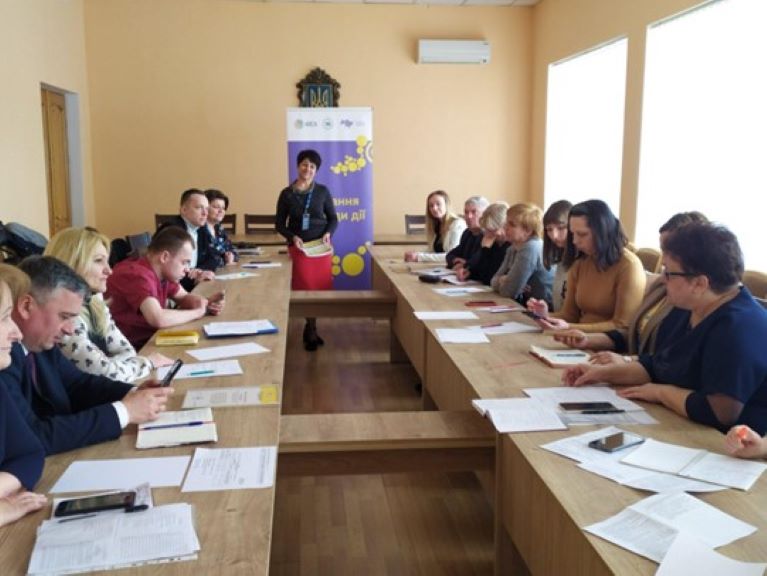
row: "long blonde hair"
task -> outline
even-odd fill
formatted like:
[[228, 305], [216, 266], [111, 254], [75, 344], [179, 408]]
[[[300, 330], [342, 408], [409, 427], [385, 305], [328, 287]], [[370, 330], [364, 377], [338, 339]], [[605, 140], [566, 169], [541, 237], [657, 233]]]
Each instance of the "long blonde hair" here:
[[31, 283], [30, 279], [26, 273], [15, 266], [3, 263], [0, 263], [0, 280], [8, 286], [10, 290], [13, 305], [15, 306], [19, 299], [23, 296], [29, 293]]
[[[97, 246], [102, 245], [109, 255], [110, 249], [110, 239], [89, 226], [84, 228], [69, 228], [62, 230], [52, 237], [45, 250], [44, 254], [58, 259], [69, 265], [78, 275], [83, 276], [92, 255]], [[105, 335], [108, 327], [106, 306], [102, 298], [92, 298], [88, 309], [90, 310], [92, 327], [97, 334]]]
[[445, 203], [446, 211], [445, 217], [440, 226], [440, 238], [444, 243], [444, 239], [453, 222], [461, 217], [451, 211], [451, 206], [448, 194], [444, 191], [440, 190], [436, 190], [428, 195], [426, 200], [425, 221], [425, 228], [428, 246], [432, 246], [436, 237], [435, 226], [436, 220], [431, 214], [429, 208], [430, 199], [434, 196], [438, 196], [442, 197]]

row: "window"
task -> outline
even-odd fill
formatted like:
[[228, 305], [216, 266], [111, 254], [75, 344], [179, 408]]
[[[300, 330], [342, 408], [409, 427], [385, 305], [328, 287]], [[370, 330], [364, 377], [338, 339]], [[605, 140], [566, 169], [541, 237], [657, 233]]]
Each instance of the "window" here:
[[727, 226], [738, 236], [743, 249], [747, 268], [767, 270], [767, 244], [759, 231], [764, 221], [763, 209], [767, 190], [767, 171], [764, 166], [767, 143], [767, 85], [764, 72], [767, 61], [767, 37], [763, 29], [767, 16], [767, 3], [762, 0], [722, 0], [709, 3], [669, 20], [652, 25], [648, 30], [645, 74], [636, 240], [637, 246], [658, 246], [657, 229], [675, 212], [698, 209], [711, 219]]
[[548, 77], [545, 173], [545, 202], [547, 206], [556, 200], [565, 199], [575, 203], [596, 197], [607, 202], [615, 214], [619, 213], [623, 140], [627, 42], [624, 38], [549, 66]]

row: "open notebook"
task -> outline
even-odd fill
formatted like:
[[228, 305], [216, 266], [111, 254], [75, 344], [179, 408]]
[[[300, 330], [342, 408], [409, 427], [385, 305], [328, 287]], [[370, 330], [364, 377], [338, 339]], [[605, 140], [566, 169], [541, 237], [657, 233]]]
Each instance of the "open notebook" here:
[[144, 449], [202, 443], [214, 442], [218, 441], [216, 425], [214, 421], [211, 408], [201, 408], [199, 409], [163, 412], [157, 420], [139, 425], [136, 447], [140, 449]]

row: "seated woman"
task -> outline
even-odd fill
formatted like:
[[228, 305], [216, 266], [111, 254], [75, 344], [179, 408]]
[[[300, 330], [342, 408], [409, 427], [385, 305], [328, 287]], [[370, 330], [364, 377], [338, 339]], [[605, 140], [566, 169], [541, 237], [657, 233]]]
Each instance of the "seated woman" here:
[[235, 263], [238, 259], [238, 254], [222, 225], [223, 218], [225, 217], [229, 204], [229, 198], [223, 192], [213, 189], [209, 189], [205, 191], [205, 195], [209, 202], [207, 222], [207, 227], [212, 239], [211, 249], [220, 257], [222, 265], [227, 265]]
[[641, 262], [627, 247], [628, 242], [620, 223], [605, 202], [598, 200], [590, 200], [574, 205], [569, 214], [567, 246], [563, 260], [564, 265], [568, 267], [567, 288], [563, 309], [551, 315], [546, 301], [530, 298], [527, 307], [542, 318], [539, 322], [544, 328], [553, 329], [577, 328], [585, 332], [602, 332], [618, 328], [626, 328], [643, 299], [646, 277]]
[[493, 278], [503, 263], [510, 245], [506, 240], [505, 227], [508, 204], [504, 202], [496, 202], [487, 207], [480, 219], [480, 224], [482, 232], [478, 257], [468, 261], [466, 265], [456, 271], [456, 277], [460, 280], [475, 280], [489, 286]]
[[[592, 355], [592, 363], [603, 364], [613, 362], [626, 362], [624, 354], [635, 355], [655, 352], [657, 331], [662, 321], [672, 309], [666, 298], [666, 287], [661, 274], [646, 290], [642, 303], [626, 329], [617, 329], [602, 333], [587, 334], [579, 330], [567, 330], [554, 334], [554, 339], [572, 347], [593, 350], [605, 350]], [[705, 223], [709, 221], [699, 211], [676, 213], [659, 230], [661, 247], [669, 235], [681, 227], [693, 223]], [[612, 349], [616, 352], [607, 352]]]
[[767, 438], [758, 434], [747, 426], [743, 425], [733, 427], [729, 430], [725, 438], [725, 447], [728, 452], [734, 456], [742, 458], [767, 458]]
[[[0, 526], [13, 522], [27, 514], [43, 507], [47, 501], [45, 496], [30, 492], [41, 476], [44, 463], [44, 451], [37, 438], [19, 413], [13, 401], [4, 387], [0, 385]], [[0, 264], [0, 370], [6, 369], [11, 363], [11, 344], [21, 339], [21, 333], [11, 317], [13, 298], [6, 277], [21, 282], [28, 281], [25, 275], [9, 265]]]
[[568, 223], [568, 217], [572, 204], [566, 200], [560, 200], [552, 204], [546, 211], [543, 217], [543, 225], [545, 233], [543, 240], [543, 262], [545, 268], [554, 271], [552, 286], [551, 311], [557, 311], [562, 308], [566, 291], [567, 274], [569, 267], [562, 262], [567, 243]]
[[480, 219], [485, 209], [488, 207], [489, 203], [487, 199], [481, 196], [472, 196], [465, 201], [464, 208], [464, 217], [467, 227], [461, 236], [460, 240], [458, 245], [446, 254], [447, 267], [457, 271], [478, 258], [479, 258], [482, 236], [482, 230], [480, 226]]
[[70, 334], [64, 334], [59, 342], [62, 353], [82, 371], [129, 383], [149, 376], [153, 367], [170, 365], [173, 361], [162, 354], [154, 353], [146, 357], [137, 355], [136, 351], [114, 322], [102, 297], [107, 287], [107, 278], [113, 273], [108, 263], [110, 242], [108, 238], [91, 228], [68, 228], [57, 233], [46, 246], [45, 255], [53, 256], [64, 262], [85, 279], [92, 292], [91, 300], [84, 302], [79, 316], [74, 320], [74, 331]]
[[762, 436], [767, 432], [767, 356], [764, 352], [764, 343], [767, 339], [767, 313], [740, 283], [743, 272], [743, 256], [735, 236], [726, 228], [709, 224], [691, 224], [681, 228], [665, 240], [663, 247], [664, 276], [668, 302], [674, 306], [659, 328], [655, 354], [642, 354], [638, 361], [620, 364], [572, 367], [564, 372], [563, 379], [566, 384], [577, 386], [598, 382], [634, 385], [619, 392], [624, 397], [662, 404], [681, 415], [724, 432], [735, 424], [746, 424]]
[[501, 295], [523, 303], [529, 298], [535, 298], [542, 302], [550, 302], [553, 271], [546, 269], [543, 264], [543, 242], [541, 238], [543, 230], [541, 208], [529, 203], [520, 203], [512, 206], [507, 210], [505, 228], [505, 238], [511, 245], [506, 252], [505, 258], [493, 277], [490, 286]]
[[446, 192], [439, 190], [428, 195], [426, 203], [426, 231], [427, 243], [432, 251], [426, 252], [409, 251], [405, 253], [405, 261], [412, 262], [440, 262], [445, 260], [446, 254], [458, 245], [462, 234], [466, 228], [466, 222], [459, 216], [450, 211], [450, 200]]

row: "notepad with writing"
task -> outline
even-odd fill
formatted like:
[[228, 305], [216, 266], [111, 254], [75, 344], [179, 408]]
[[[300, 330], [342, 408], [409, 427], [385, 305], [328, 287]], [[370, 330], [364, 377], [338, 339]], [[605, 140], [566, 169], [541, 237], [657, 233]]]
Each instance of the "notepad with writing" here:
[[622, 463], [677, 475], [724, 486], [747, 490], [751, 487], [767, 467], [765, 463], [735, 458], [688, 447], [661, 442], [648, 438], [639, 448], [622, 459]]
[[278, 332], [278, 328], [270, 320], [262, 319], [257, 320], [226, 322], [214, 322], [203, 325], [203, 328], [207, 337], [212, 338], [253, 335], [273, 334]]
[[534, 356], [542, 361], [550, 367], [564, 367], [572, 365], [588, 363], [589, 358], [589, 354], [584, 351], [575, 349], [549, 349], [534, 345], [530, 345], [529, 351]]
[[209, 407], [199, 409], [165, 412], [155, 421], [146, 423], [139, 426], [136, 444], [136, 449], [143, 449], [213, 442], [218, 441], [216, 425], [213, 419], [212, 411]]

